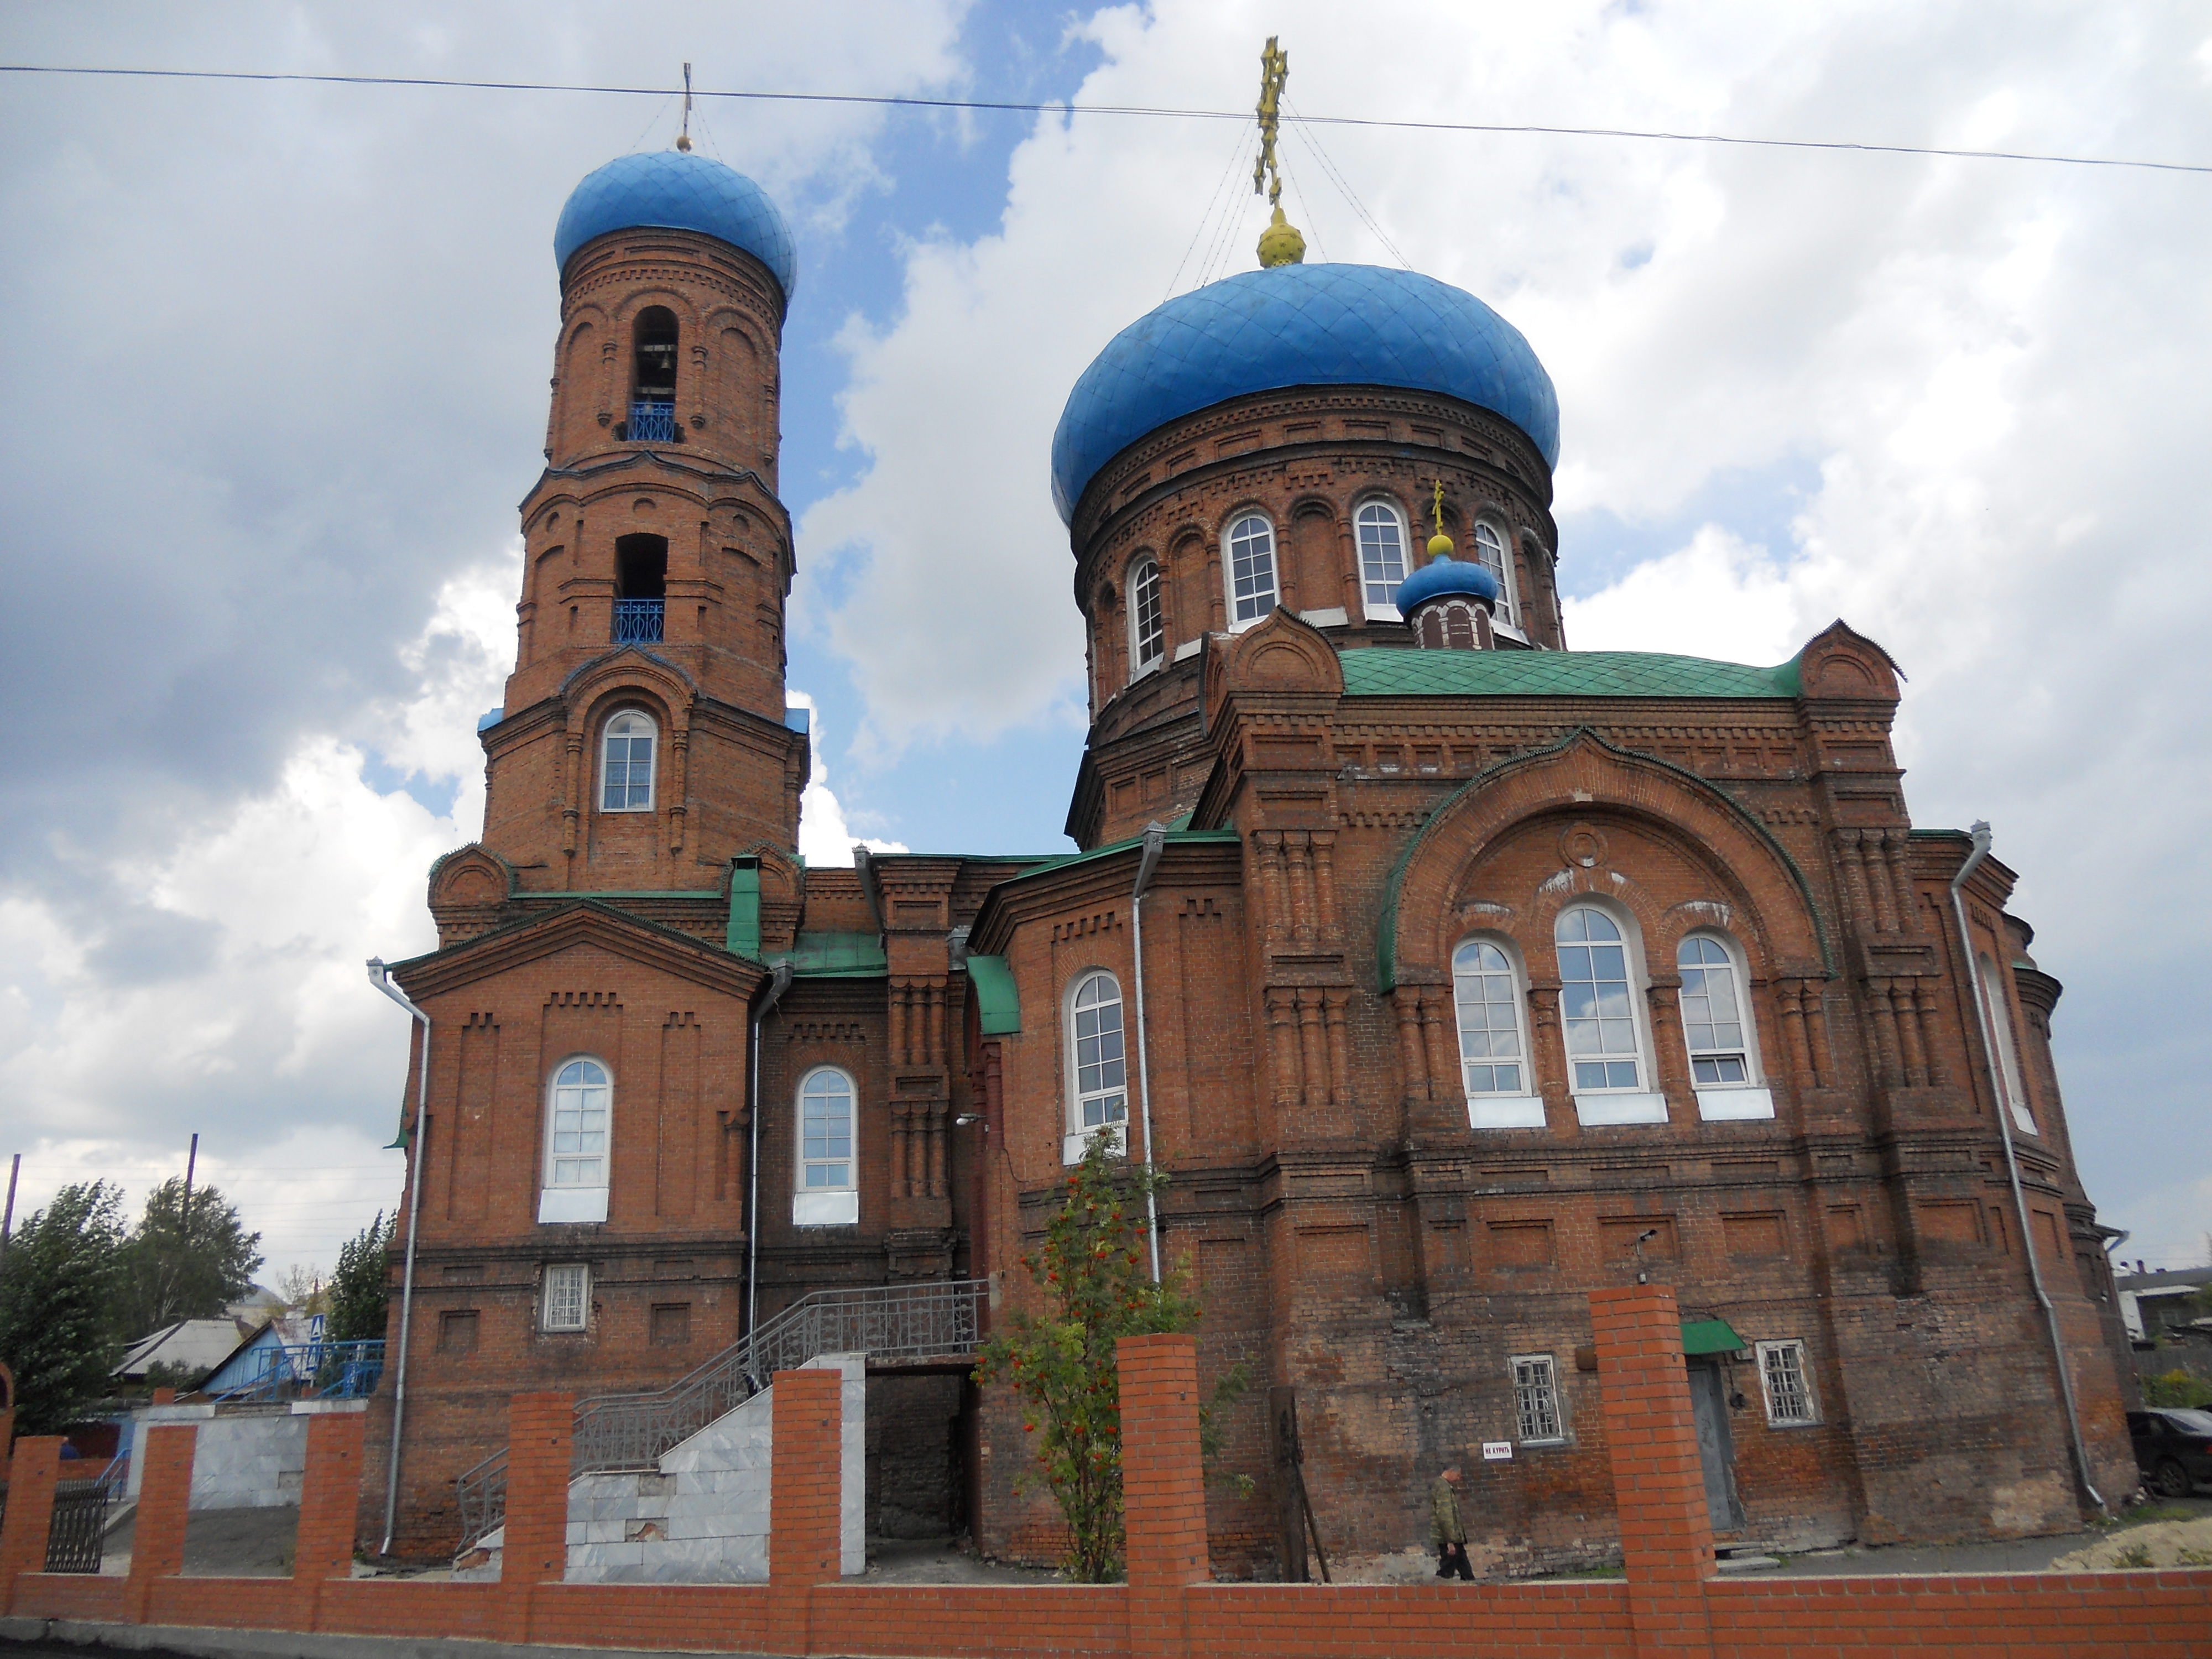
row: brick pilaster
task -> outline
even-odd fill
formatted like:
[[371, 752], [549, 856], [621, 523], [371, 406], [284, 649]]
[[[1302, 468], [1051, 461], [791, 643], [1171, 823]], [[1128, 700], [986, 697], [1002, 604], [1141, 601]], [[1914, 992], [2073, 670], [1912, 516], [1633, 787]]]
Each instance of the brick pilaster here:
[[773, 1382], [773, 1435], [769, 1553], [769, 1652], [797, 1655], [810, 1652], [811, 1588], [836, 1582], [841, 1573], [842, 1374], [835, 1369], [776, 1372]]
[[360, 1496], [365, 1417], [362, 1413], [318, 1413], [310, 1419], [293, 1571], [295, 1624], [301, 1629], [315, 1629], [323, 1583], [350, 1577]]
[[1590, 1296], [1601, 1398], [1638, 1653], [1644, 1659], [1711, 1657], [1712, 1644], [1705, 1587], [1712, 1572], [1713, 1546], [1684, 1359], [1679, 1312], [1671, 1289], [1659, 1285], [1599, 1290]]
[[532, 1592], [536, 1584], [561, 1583], [565, 1572], [574, 1411], [573, 1397], [561, 1392], [517, 1393], [510, 1400], [507, 1490], [501, 1571], [502, 1640], [521, 1643], [529, 1641]]
[[26, 1437], [15, 1443], [10, 1465], [4, 1527], [0, 1527], [0, 1614], [10, 1610], [15, 1579], [22, 1573], [43, 1571], [50, 1533], [54, 1492], [58, 1482], [62, 1437]]
[[1115, 1346], [1120, 1389], [1130, 1652], [1133, 1659], [1182, 1659], [1188, 1650], [1185, 1589], [1210, 1578], [1205, 1495], [1199, 1431], [1199, 1394], [1195, 1338], [1187, 1335], [1155, 1334], [1120, 1339]]
[[128, 1622], [145, 1623], [155, 1581], [182, 1573], [198, 1430], [197, 1423], [150, 1425], [134, 1455], [143, 1459], [138, 1504], [134, 1520], [131, 1565], [125, 1595], [125, 1617]]

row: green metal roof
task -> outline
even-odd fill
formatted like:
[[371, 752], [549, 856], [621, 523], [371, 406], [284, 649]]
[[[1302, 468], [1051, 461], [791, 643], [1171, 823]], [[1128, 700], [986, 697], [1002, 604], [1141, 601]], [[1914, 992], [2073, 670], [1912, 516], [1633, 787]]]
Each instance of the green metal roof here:
[[[1072, 866], [1109, 857], [1143, 845], [1142, 834], [1111, 843], [1051, 859], [1008, 878], [999, 885], [1006, 885]], [[1164, 839], [1167, 846], [1213, 843], [1241, 843], [1242, 833], [1232, 828], [1205, 830], [1170, 830]], [[1186, 823], [1191, 815], [1186, 813], [1176, 822]]]
[[966, 970], [977, 1000], [981, 1030], [985, 1036], [1018, 1034], [1021, 1028], [1018, 989], [1005, 956], [971, 954], [966, 957]]
[[1528, 696], [1742, 698], [1795, 698], [1802, 690], [1797, 660], [1762, 668], [1662, 653], [1621, 652], [1481, 651], [1364, 648], [1343, 652], [1340, 657], [1348, 696]]
[[873, 933], [801, 930], [793, 950], [766, 958], [771, 963], [788, 960], [796, 976], [814, 978], [884, 976], [888, 971], [887, 957], [879, 936]]
[[1711, 1353], [1738, 1352], [1752, 1346], [1723, 1319], [1713, 1318], [1683, 1322], [1681, 1328], [1686, 1357]]

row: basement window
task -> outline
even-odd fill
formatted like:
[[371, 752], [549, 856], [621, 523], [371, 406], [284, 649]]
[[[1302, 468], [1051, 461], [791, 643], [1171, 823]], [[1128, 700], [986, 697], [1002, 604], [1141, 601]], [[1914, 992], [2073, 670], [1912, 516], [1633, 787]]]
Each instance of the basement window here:
[[1761, 1341], [1755, 1345], [1764, 1389], [1769, 1425], [1778, 1427], [1808, 1425], [1819, 1421], [1810, 1387], [1803, 1342], [1793, 1340]]
[[586, 1329], [589, 1304], [589, 1269], [585, 1264], [559, 1264], [545, 1268], [543, 1295], [542, 1328], [548, 1332], [580, 1332]]
[[1547, 1354], [1513, 1356], [1509, 1361], [1514, 1386], [1518, 1439], [1524, 1444], [1559, 1443], [1565, 1437], [1554, 1356]]

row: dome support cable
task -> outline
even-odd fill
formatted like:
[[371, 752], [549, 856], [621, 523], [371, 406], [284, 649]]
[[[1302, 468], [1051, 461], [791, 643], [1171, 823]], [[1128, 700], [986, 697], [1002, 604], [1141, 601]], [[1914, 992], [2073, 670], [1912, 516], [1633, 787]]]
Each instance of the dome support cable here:
[[1248, 135], [1241, 128], [1232, 141], [1226, 163], [1207, 205], [1163, 296], [1163, 302], [1171, 297], [1193, 253], [1213, 222], [1231, 179], [1234, 176], [1248, 141]]
[[1379, 222], [1362, 201], [1320, 143], [1310, 121], [1299, 115], [1293, 104], [1291, 108], [1296, 132], [1319, 163], [1326, 177], [1335, 185], [1360, 222], [1365, 225], [1404, 269], [1413, 270], [1411, 263], [1382, 228]]

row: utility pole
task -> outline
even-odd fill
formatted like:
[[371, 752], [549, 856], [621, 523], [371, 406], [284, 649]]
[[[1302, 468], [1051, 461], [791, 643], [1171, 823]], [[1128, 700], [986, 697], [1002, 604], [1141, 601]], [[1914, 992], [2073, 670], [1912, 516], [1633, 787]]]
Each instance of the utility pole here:
[[0, 1266], [3, 1266], [9, 1240], [12, 1234], [12, 1218], [21, 1158], [21, 1153], [13, 1154], [6, 1197], [4, 1215], [0, 1215]]

